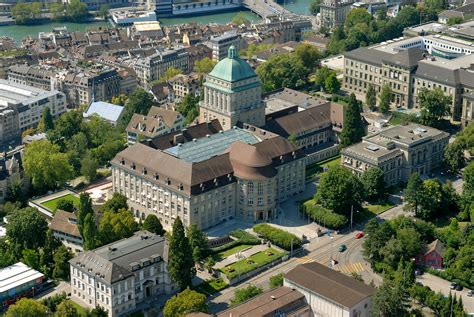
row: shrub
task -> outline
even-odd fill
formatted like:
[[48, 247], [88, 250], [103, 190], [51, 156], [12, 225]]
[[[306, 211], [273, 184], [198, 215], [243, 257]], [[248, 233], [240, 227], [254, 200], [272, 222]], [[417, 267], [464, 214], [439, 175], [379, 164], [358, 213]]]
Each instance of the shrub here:
[[338, 214], [329, 209], [327, 209], [318, 204], [316, 204], [314, 200], [309, 200], [301, 205], [302, 211], [309, 215], [313, 220], [317, 222], [321, 225], [324, 224], [327, 228], [334, 229], [339, 229], [347, 224], [348, 220], [346, 216]]
[[232, 241], [221, 246], [214, 248], [212, 248], [212, 253], [214, 254], [222, 252], [243, 244], [253, 245], [257, 245], [261, 243], [260, 239], [245, 231], [238, 229], [240, 230], [235, 230], [229, 233], [229, 235], [237, 239], [237, 240]]
[[291, 246], [293, 245], [293, 249], [297, 249], [297, 248], [301, 247], [302, 243], [300, 239], [295, 235], [288, 232], [271, 226], [267, 224], [261, 223], [263, 224], [258, 224], [253, 227], [254, 232], [262, 236], [266, 239], [270, 241], [274, 244], [286, 250], [291, 250]]

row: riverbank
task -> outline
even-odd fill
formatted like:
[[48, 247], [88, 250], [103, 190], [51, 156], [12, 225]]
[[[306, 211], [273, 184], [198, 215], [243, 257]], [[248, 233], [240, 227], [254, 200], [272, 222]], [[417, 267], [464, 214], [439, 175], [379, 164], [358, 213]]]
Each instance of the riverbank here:
[[[22, 39], [28, 36], [35, 38], [37, 38], [39, 32], [51, 32], [53, 27], [57, 27], [66, 26], [70, 32], [79, 31], [84, 31], [88, 29], [102, 27], [110, 26], [109, 21], [91, 21], [82, 23], [64, 22], [55, 22], [33, 25], [6, 25], [0, 26], [0, 31], [1, 35], [13, 38], [18, 43], [20, 43]], [[241, 12], [245, 15], [245, 17], [254, 23], [260, 21], [260, 18], [255, 14], [246, 10], [221, 13], [217, 13], [195, 16], [190, 16], [166, 18], [160, 18], [159, 20], [162, 26], [188, 23], [195, 22], [205, 24], [211, 23], [224, 24], [229, 23], [235, 15]]]

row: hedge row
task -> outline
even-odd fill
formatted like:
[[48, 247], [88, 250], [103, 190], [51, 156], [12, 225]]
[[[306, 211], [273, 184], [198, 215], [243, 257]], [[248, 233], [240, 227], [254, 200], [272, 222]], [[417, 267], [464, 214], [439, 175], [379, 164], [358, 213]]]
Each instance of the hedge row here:
[[260, 235], [274, 244], [286, 250], [290, 251], [293, 244], [293, 250], [301, 247], [302, 243], [301, 239], [294, 235], [286, 231], [276, 228], [264, 223], [258, 224], [253, 227], [253, 231]]
[[301, 205], [302, 211], [308, 215], [315, 221], [321, 225], [323, 225], [328, 228], [333, 229], [339, 229], [343, 227], [347, 224], [348, 220], [346, 216], [338, 214], [329, 209], [327, 209], [315, 203], [316, 202], [312, 199], [305, 202]]
[[257, 245], [261, 243], [261, 240], [249, 233], [243, 230], [238, 229], [240, 230], [235, 230], [229, 233], [229, 235], [237, 239], [237, 240], [232, 241], [221, 246], [214, 248], [212, 248], [212, 253], [216, 254], [230, 249], [237, 246], [245, 244], [252, 245]]

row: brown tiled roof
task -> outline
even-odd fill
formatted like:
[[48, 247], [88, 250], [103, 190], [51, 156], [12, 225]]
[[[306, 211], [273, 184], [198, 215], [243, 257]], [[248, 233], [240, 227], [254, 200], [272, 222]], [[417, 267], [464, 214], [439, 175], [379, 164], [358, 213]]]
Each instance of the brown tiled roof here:
[[373, 295], [375, 289], [363, 283], [316, 262], [312, 262], [299, 265], [285, 275], [285, 279], [299, 286], [327, 299], [345, 307], [350, 308], [359, 303], [363, 300]]
[[72, 236], [76, 237], [81, 238], [81, 236], [76, 223], [71, 222], [71, 220], [75, 222], [78, 220], [75, 214], [61, 210], [57, 210], [49, 226], [49, 228], [55, 231], [66, 233]]
[[285, 311], [290, 312], [305, 306], [307, 306], [304, 295], [298, 291], [284, 286], [280, 287], [264, 293], [241, 304], [217, 314], [217, 317], [249, 317], [278, 316], [277, 311]]
[[324, 124], [331, 123], [330, 118], [330, 104], [325, 104], [323, 105], [314, 107], [298, 112], [294, 113], [272, 120], [268, 122], [268, 129], [281, 135], [284, 137], [306, 131], [316, 129]]
[[424, 250], [425, 250], [424, 253], [426, 255], [434, 251], [442, 257], [443, 257], [446, 251], [446, 249], [443, 244], [439, 239], [436, 239], [425, 247]]
[[159, 118], [163, 120], [164, 124], [168, 127], [172, 127], [180, 115], [181, 114], [177, 111], [171, 110], [159, 107], [153, 106], [152, 106], [149, 111], [147, 115], [148, 116], [157, 119]]
[[159, 136], [150, 141], [148, 145], [154, 148], [164, 150], [177, 145], [174, 138], [181, 134], [182, 138], [181, 143], [187, 142], [204, 137], [207, 135], [211, 135], [223, 130], [223, 129], [220, 123], [217, 119], [215, 119], [207, 123], [202, 123], [195, 125], [187, 127], [185, 130], [173, 132], [165, 135]]

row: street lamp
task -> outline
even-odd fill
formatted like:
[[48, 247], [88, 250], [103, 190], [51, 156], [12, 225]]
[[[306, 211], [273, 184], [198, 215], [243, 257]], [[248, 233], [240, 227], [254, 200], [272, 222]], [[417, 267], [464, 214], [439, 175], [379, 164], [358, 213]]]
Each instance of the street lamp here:
[[333, 238], [335, 237], [331, 236], [330, 235], [331, 243], [331, 265], [332, 269], [334, 265], [333, 262]]

